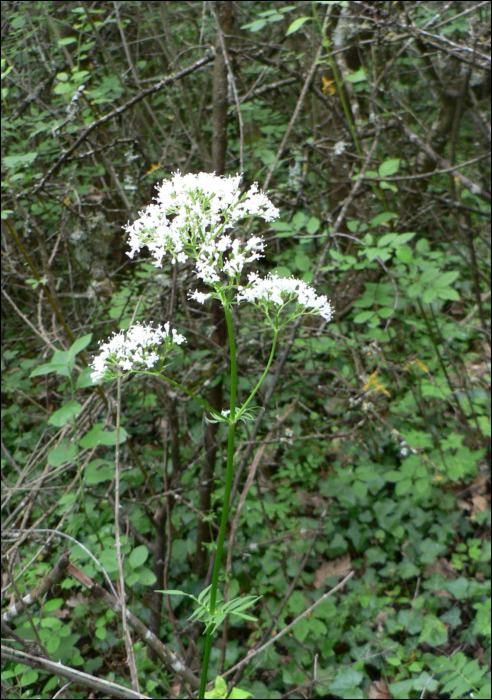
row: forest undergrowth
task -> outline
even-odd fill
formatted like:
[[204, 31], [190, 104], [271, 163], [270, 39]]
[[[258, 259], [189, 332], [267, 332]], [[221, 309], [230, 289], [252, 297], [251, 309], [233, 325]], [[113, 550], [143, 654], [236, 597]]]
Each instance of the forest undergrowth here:
[[[219, 585], [225, 600], [248, 599], [252, 619], [228, 614], [212, 638], [206, 698], [490, 698], [490, 3], [481, 2], [81, 2], [2, 2], [2, 698], [197, 698], [206, 644], [203, 623], [190, 618], [203, 589], [211, 583], [226, 486], [228, 424], [208, 418], [226, 416], [234, 393], [240, 407], [260, 380], [272, 349], [272, 334], [256, 305], [240, 304], [230, 326], [217, 299], [188, 298], [197, 285], [190, 259], [158, 265], [145, 247], [131, 257], [126, 230], [176, 172], [240, 176], [242, 193], [257, 183], [280, 215], [239, 222], [230, 235], [245, 244], [260, 237], [267, 243], [262, 258], [248, 262], [245, 273], [297, 278], [331, 301], [333, 317], [305, 314], [280, 329], [272, 365], [235, 434], [230, 506]], [[92, 364], [105, 340], [137, 324], [168, 324], [187, 337], [164, 370], [189, 393], [157, 376], [124, 375], [116, 382], [94, 381]], [[233, 328], [237, 349], [237, 383], [231, 382], [228, 334]], [[213, 413], [192, 400], [198, 393]]]

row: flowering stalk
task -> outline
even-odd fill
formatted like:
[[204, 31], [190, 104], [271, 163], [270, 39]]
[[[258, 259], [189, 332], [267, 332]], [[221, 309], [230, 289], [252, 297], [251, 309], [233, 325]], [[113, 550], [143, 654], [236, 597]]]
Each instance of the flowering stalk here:
[[[237, 379], [236, 349], [232, 319], [228, 305], [224, 305], [224, 310], [228, 331], [230, 354], [230, 368], [231, 386], [227, 457], [225, 488], [221, 522], [217, 543], [213, 572], [209, 607], [211, 616], [214, 616], [225, 534], [228, 520], [230, 495], [232, 486], [233, 468], [234, 446], [236, 423], [235, 405], [236, 401]], [[207, 627], [205, 646], [200, 687], [199, 698], [204, 698], [212, 640], [212, 626]]]
[[[94, 381], [118, 378], [132, 372], [160, 377], [199, 402], [211, 415], [208, 420], [228, 423], [227, 459], [224, 497], [211, 586], [194, 599], [200, 605], [190, 618], [203, 620], [206, 625], [206, 637], [199, 697], [204, 698], [213, 634], [226, 614], [234, 614], [245, 619], [255, 620], [243, 612], [258, 600], [251, 596], [237, 601], [219, 602], [218, 586], [224, 542], [228, 520], [233, 473], [234, 443], [237, 421], [251, 419], [252, 411], [248, 407], [267, 375], [273, 360], [279, 333], [291, 321], [303, 314], [318, 314], [329, 322], [333, 312], [328, 299], [319, 295], [303, 281], [271, 274], [261, 279], [257, 273], [249, 273], [247, 285], [240, 284], [244, 266], [261, 258], [265, 245], [261, 236], [251, 236], [246, 242], [227, 233], [243, 220], [257, 215], [269, 222], [278, 216], [278, 211], [256, 184], [243, 194], [239, 191], [240, 176], [225, 178], [205, 173], [181, 175], [178, 171], [172, 179], [161, 184], [156, 201], [140, 214], [140, 219], [124, 227], [129, 234], [130, 258], [144, 246], [149, 250], [157, 267], [161, 267], [164, 255], [169, 254], [173, 264], [195, 260], [196, 276], [212, 291], [204, 292], [197, 290], [189, 293], [189, 298], [200, 304], [211, 298], [218, 299], [223, 307], [227, 325], [230, 355], [230, 409], [219, 414], [207, 401], [163, 373], [165, 361], [186, 339], [168, 324], [156, 328], [135, 323], [126, 333], [122, 331], [103, 344], [92, 365]], [[273, 340], [268, 362], [259, 380], [241, 408], [236, 407], [237, 379], [236, 345], [231, 307], [242, 303], [250, 303], [262, 311], [273, 331]], [[178, 591], [160, 591], [174, 595]]]

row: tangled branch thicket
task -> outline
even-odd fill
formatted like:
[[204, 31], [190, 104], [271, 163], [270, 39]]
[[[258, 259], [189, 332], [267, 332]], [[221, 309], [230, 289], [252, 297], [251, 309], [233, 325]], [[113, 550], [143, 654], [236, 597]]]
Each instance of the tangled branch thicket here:
[[[261, 596], [255, 607], [256, 624], [227, 619], [211, 653], [211, 675], [258, 697], [490, 697], [490, 4], [485, 2], [157, 2], [81, 2], [2, 2], [2, 490], [3, 696], [12, 698], [51, 697], [69, 682], [59, 696], [85, 698], [93, 690], [103, 697], [190, 697], [196, 691], [203, 647], [199, 624], [189, 624], [189, 600], [157, 594], [157, 590], [182, 588], [196, 595], [210, 580], [224, 486], [223, 425], [205, 425], [201, 408], [159, 378], [123, 379], [118, 470], [116, 466], [116, 386], [92, 386], [90, 364], [100, 341], [135, 323], [171, 324], [187, 337], [187, 349], [169, 371], [192, 391], [206, 385], [208, 403], [220, 414], [228, 395], [224, 321], [214, 303], [187, 299], [193, 278], [189, 263], [153, 265], [145, 250], [130, 260], [124, 230], [157, 195], [157, 185], [175, 173], [243, 174], [244, 192], [257, 182], [281, 212], [279, 220], [249, 222], [236, 232], [245, 240], [260, 233], [269, 243], [267, 256], [257, 263], [261, 275], [297, 276], [331, 300], [336, 313], [329, 326], [318, 316], [300, 318], [283, 330], [270, 378], [257, 394], [258, 418], [238, 429], [224, 593]], [[246, 305], [238, 318], [238, 400], [257, 382], [270, 353], [261, 319]], [[115, 554], [115, 479], [119, 488], [122, 562]], [[128, 627], [121, 625], [123, 599]]]

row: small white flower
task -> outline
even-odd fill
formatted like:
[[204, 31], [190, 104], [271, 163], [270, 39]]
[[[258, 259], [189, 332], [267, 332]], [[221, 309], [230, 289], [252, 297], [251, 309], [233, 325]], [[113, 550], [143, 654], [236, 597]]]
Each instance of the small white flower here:
[[121, 330], [118, 334], [114, 334], [110, 340], [100, 345], [100, 353], [95, 357], [91, 366], [94, 371], [91, 375], [94, 382], [104, 377], [108, 370], [113, 370], [118, 367], [126, 371], [152, 368], [160, 359], [155, 349], [164, 344], [164, 356], [170, 352], [174, 345], [179, 345], [187, 340], [174, 329], [170, 330], [170, 324], [166, 323], [164, 327], [158, 326], [155, 330], [151, 325], [146, 326], [136, 323], [126, 331]]
[[347, 147], [347, 143], [345, 141], [341, 140], [341, 141], [336, 142], [333, 147], [333, 154], [336, 156], [343, 154], [343, 153]]
[[271, 308], [272, 303], [282, 307], [295, 300], [301, 309], [300, 313], [317, 313], [329, 322], [333, 316], [333, 308], [325, 295], [318, 296], [314, 289], [301, 280], [293, 278], [281, 278], [276, 274], [270, 274], [265, 278], [261, 278], [255, 273], [251, 273], [248, 277], [250, 285], [239, 291], [238, 300], [249, 301], [263, 307]]
[[212, 295], [196, 291], [192, 293], [189, 293], [189, 299], [195, 300], [197, 302], [204, 305], [205, 301]]
[[207, 173], [181, 175], [178, 171], [172, 178], [161, 183], [156, 202], [139, 213], [139, 217], [135, 222], [124, 227], [129, 235], [130, 250], [127, 254], [131, 257], [144, 246], [148, 248], [157, 267], [161, 266], [163, 257], [169, 253], [173, 263], [186, 261], [190, 257], [197, 261], [197, 275], [206, 282], [212, 285], [220, 281], [219, 272], [224, 271], [227, 276], [234, 277], [240, 273], [244, 265], [260, 258], [264, 247], [263, 238], [253, 235], [246, 241], [234, 240], [226, 232], [243, 219], [257, 215], [268, 222], [278, 217], [279, 212], [264, 193], [260, 192], [256, 183], [242, 196], [239, 187], [242, 176], [225, 177]]

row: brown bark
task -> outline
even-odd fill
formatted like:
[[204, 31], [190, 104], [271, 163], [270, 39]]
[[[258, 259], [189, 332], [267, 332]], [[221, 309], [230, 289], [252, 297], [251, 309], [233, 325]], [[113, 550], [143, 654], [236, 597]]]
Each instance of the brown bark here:
[[[228, 76], [226, 63], [223, 55], [219, 32], [223, 34], [223, 45], [228, 48], [233, 19], [233, 5], [231, 0], [216, 1], [216, 13], [219, 24], [215, 45], [214, 79], [213, 90], [213, 125], [212, 148], [212, 169], [216, 175], [222, 175], [225, 171], [227, 148]], [[217, 424], [208, 424], [205, 437], [206, 452], [200, 480], [199, 508], [201, 513], [208, 514], [211, 509], [211, 497], [213, 485], [213, 478], [217, 452], [216, 436]], [[201, 578], [207, 573], [208, 555], [204, 544], [210, 542], [210, 529], [207, 521], [200, 517], [197, 530], [195, 562], [195, 571]], [[215, 340], [221, 347], [225, 346], [227, 337], [224, 313], [218, 301], [214, 299], [212, 308], [215, 328]], [[211, 391], [208, 401], [218, 411], [222, 410], [223, 390], [222, 379]]]

